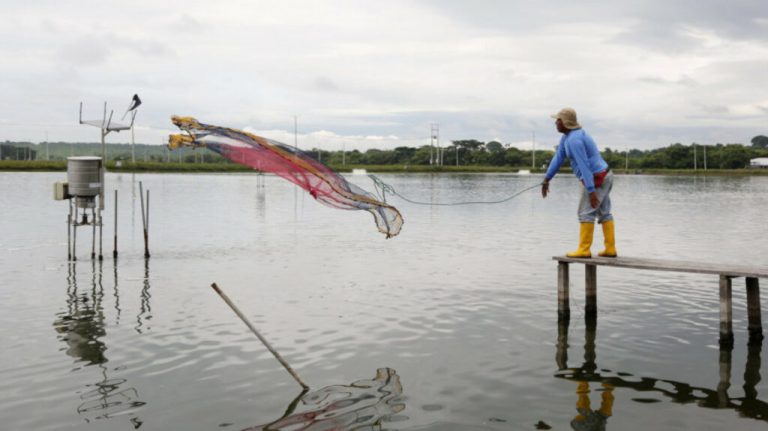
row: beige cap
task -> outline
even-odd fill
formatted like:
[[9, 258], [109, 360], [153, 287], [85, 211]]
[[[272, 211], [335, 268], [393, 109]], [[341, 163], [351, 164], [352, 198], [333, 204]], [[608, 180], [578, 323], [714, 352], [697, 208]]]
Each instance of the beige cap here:
[[550, 116], [553, 118], [562, 120], [564, 126], [568, 129], [576, 129], [581, 128], [577, 120], [577, 116], [576, 111], [572, 108], [567, 107], [562, 109], [557, 113]]

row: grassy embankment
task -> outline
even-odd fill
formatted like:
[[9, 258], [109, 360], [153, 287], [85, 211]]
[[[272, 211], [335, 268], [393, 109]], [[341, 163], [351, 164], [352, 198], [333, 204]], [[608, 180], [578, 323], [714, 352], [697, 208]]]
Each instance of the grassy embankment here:
[[[534, 173], [542, 173], [543, 169], [536, 169], [532, 170], [528, 167], [466, 166], [445, 166], [439, 167], [420, 165], [357, 165], [335, 166], [329, 166], [339, 172], [350, 172], [354, 169], [363, 169], [372, 173], [469, 173], [516, 172], [522, 169], [530, 170]], [[167, 172], [179, 173], [214, 172], [252, 172], [251, 168], [231, 163], [187, 163], [143, 162], [129, 163], [123, 162], [119, 168], [111, 161], [106, 164], [109, 172], [154, 172], [158, 173]], [[768, 169], [710, 169], [705, 171], [701, 169], [695, 171], [691, 169], [613, 169], [618, 174], [680, 175], [704, 175], [713, 176], [724, 175], [728, 176], [741, 175], [768, 175]], [[25, 161], [3, 160], [0, 164], [0, 171], [66, 171], [66, 161]]]

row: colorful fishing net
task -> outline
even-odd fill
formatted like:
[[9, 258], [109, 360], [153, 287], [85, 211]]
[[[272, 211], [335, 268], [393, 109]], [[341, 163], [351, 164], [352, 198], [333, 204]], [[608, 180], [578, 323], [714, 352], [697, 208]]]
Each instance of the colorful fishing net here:
[[371, 194], [351, 183], [333, 170], [301, 151], [279, 142], [234, 129], [204, 124], [191, 117], [172, 116], [172, 122], [186, 134], [169, 135], [169, 148], [174, 149], [182, 146], [205, 147], [236, 163], [248, 166], [260, 171], [276, 174], [308, 191], [315, 199], [330, 207], [348, 210], [365, 210], [373, 214], [378, 229], [389, 238], [399, 234], [404, 219], [396, 208], [378, 200]]

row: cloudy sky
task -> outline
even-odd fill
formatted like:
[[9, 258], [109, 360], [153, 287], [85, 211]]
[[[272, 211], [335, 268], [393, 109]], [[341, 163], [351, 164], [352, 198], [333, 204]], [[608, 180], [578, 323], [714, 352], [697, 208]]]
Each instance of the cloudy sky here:
[[[480, 0], [298, 1], [59, 1], [3, 0], [0, 33], [0, 140], [59, 141], [99, 141], [98, 129], [78, 124], [78, 102], [84, 102], [83, 119], [100, 119], [105, 100], [120, 118], [135, 92], [144, 100], [137, 117], [136, 142], [159, 144], [173, 131], [169, 118], [174, 114], [195, 116], [202, 122], [244, 129], [292, 144], [296, 117], [300, 148], [386, 148], [429, 143], [430, 124], [439, 123], [441, 143], [457, 139], [495, 140], [529, 149], [534, 131], [538, 147], [552, 147], [558, 138], [549, 115], [565, 105], [577, 108], [581, 122], [603, 148], [657, 148], [675, 142], [691, 143], [748, 142], [756, 134], [768, 134], [768, 4], [763, 0], [484, 1]], [[110, 134], [107, 142], [130, 142], [129, 133]]]

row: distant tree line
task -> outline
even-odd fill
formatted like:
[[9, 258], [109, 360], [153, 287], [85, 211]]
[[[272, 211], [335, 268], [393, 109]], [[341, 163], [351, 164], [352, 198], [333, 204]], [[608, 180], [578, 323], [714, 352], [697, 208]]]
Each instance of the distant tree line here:
[[[485, 142], [470, 139], [452, 141], [451, 145], [438, 148], [427, 145], [419, 147], [397, 147], [391, 150], [371, 149], [364, 151], [331, 151], [315, 148], [305, 151], [312, 157], [332, 166], [353, 165], [428, 165], [469, 166], [529, 167], [535, 163], [536, 168], [545, 167], [555, 154], [553, 150], [524, 150], [495, 141]], [[633, 149], [628, 151], [619, 151], [609, 148], [603, 150], [602, 155], [612, 167], [619, 169], [690, 169], [694, 168], [725, 169], [737, 169], [747, 167], [753, 158], [768, 157], [768, 137], [760, 135], [753, 138], [750, 146], [736, 143], [709, 145], [675, 143], [665, 147], [648, 150]], [[205, 150], [185, 148], [172, 151], [163, 146], [138, 144], [132, 149], [130, 144], [107, 144], [107, 156], [109, 160], [169, 162], [202, 163], [232, 163], [217, 154]], [[56, 142], [35, 144], [27, 142], [11, 142], [0, 143], [0, 159], [11, 160], [62, 160], [70, 156], [100, 155], [101, 147], [99, 143], [72, 143]]]

